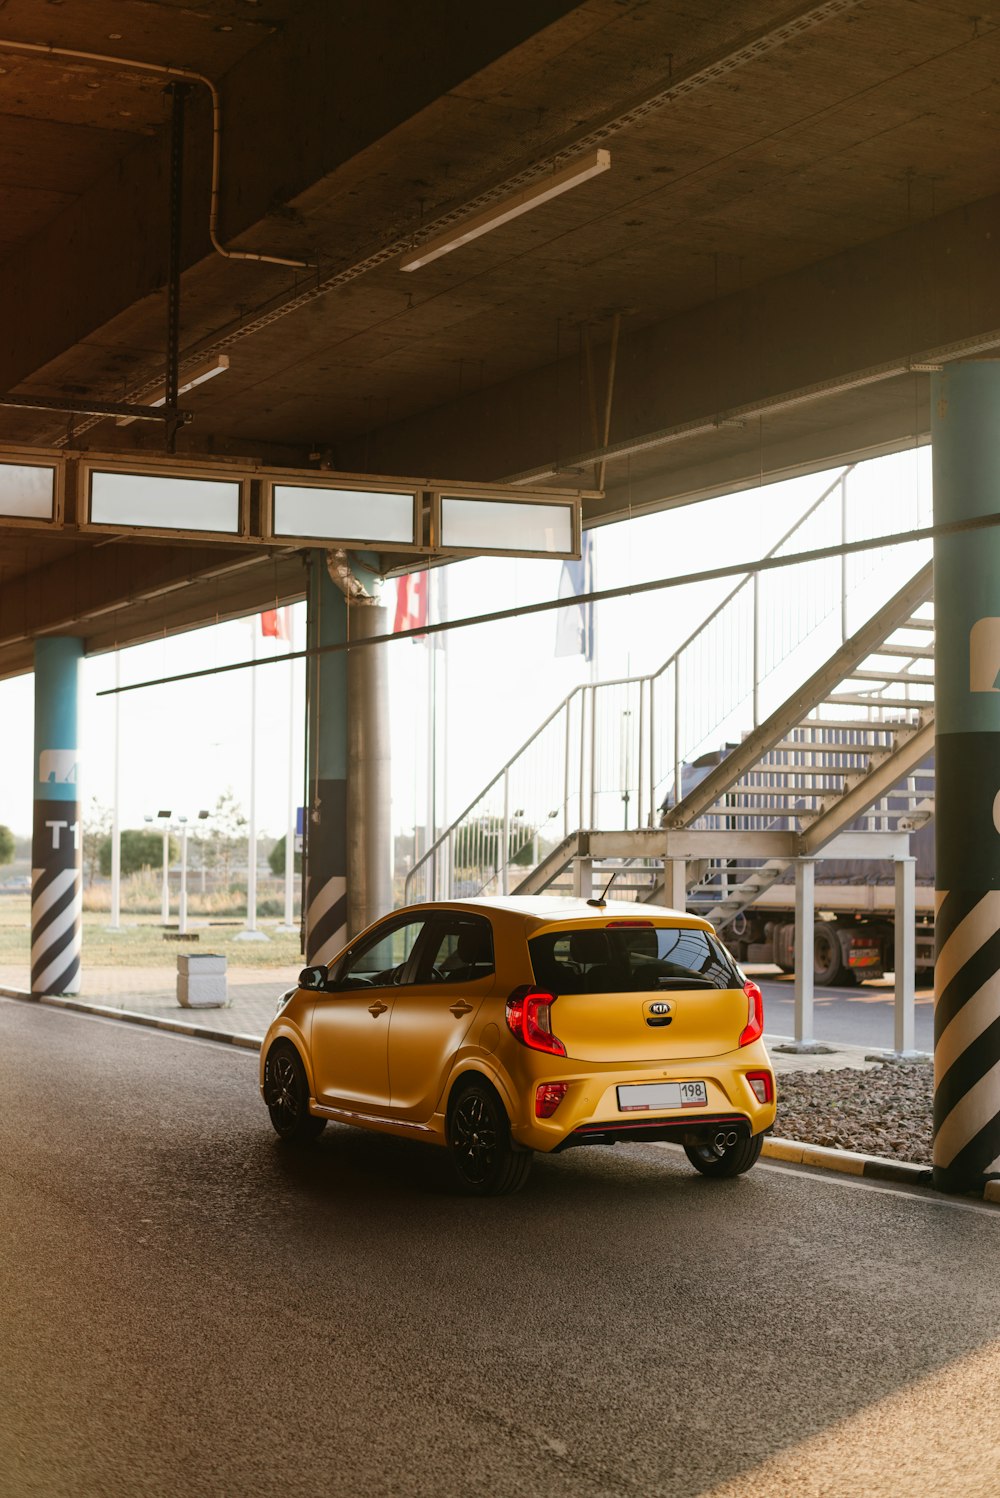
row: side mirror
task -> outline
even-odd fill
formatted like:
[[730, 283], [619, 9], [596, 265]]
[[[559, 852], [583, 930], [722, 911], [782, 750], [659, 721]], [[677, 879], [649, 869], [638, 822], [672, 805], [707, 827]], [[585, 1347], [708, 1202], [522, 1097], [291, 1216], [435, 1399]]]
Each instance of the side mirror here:
[[298, 979], [299, 988], [310, 990], [323, 990], [327, 987], [328, 973], [327, 967], [318, 965], [304, 968], [300, 973]]

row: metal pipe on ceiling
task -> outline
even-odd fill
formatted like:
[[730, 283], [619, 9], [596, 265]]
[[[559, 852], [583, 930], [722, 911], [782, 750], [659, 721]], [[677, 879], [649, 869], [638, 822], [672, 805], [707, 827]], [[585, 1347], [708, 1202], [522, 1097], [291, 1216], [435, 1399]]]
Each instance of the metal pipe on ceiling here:
[[285, 266], [297, 269], [315, 269], [315, 265], [310, 262], [262, 253], [227, 249], [221, 242], [218, 235], [219, 208], [221, 193], [221, 156], [222, 114], [220, 93], [214, 82], [205, 75], [193, 70], [60, 46], [48, 43], [33, 43], [0, 38], [0, 50], [11, 50], [34, 55], [59, 57], [145, 71], [167, 79], [178, 79], [200, 84], [208, 90], [212, 101], [212, 155], [209, 223], [209, 236], [213, 249], [222, 257]]

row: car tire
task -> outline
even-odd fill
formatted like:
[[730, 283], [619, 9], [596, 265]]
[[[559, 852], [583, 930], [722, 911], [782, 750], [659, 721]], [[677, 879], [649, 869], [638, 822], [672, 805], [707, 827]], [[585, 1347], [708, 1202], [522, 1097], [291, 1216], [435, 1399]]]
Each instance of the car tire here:
[[265, 1061], [263, 1090], [272, 1125], [281, 1140], [289, 1144], [304, 1144], [316, 1139], [326, 1126], [326, 1120], [309, 1114], [309, 1088], [304, 1066], [294, 1046], [288, 1041], [278, 1041], [271, 1048]]
[[762, 1151], [764, 1134], [752, 1136], [743, 1135], [736, 1144], [726, 1148], [721, 1157], [711, 1144], [689, 1145], [684, 1146], [688, 1160], [701, 1174], [711, 1178], [730, 1178], [748, 1171], [757, 1161]]
[[492, 1196], [509, 1194], [521, 1189], [530, 1172], [533, 1151], [518, 1148], [511, 1139], [509, 1119], [497, 1092], [485, 1081], [471, 1080], [459, 1084], [449, 1105], [447, 1125], [447, 1144], [457, 1188], [465, 1195]]

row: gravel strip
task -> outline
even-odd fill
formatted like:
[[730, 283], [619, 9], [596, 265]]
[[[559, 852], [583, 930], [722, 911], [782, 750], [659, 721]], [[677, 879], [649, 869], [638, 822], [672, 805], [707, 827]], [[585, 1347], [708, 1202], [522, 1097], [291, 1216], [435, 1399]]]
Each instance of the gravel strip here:
[[933, 1068], [929, 1062], [884, 1064], [868, 1070], [833, 1069], [807, 1073], [788, 1073], [778, 1076], [778, 1111], [774, 1135], [805, 1143], [854, 1151], [924, 1166], [931, 1166], [932, 1132]]

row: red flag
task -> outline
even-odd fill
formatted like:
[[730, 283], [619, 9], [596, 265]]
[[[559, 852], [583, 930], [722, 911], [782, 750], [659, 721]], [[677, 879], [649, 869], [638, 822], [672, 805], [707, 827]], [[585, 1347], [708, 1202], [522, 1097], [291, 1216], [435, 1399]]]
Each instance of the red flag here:
[[[424, 571], [403, 576], [397, 580], [397, 595], [394, 631], [417, 629], [427, 624], [427, 573]], [[424, 636], [415, 636], [415, 640], [423, 640]]]
[[263, 611], [260, 616], [262, 636], [285, 640], [290, 640], [288, 612], [287, 608]]

